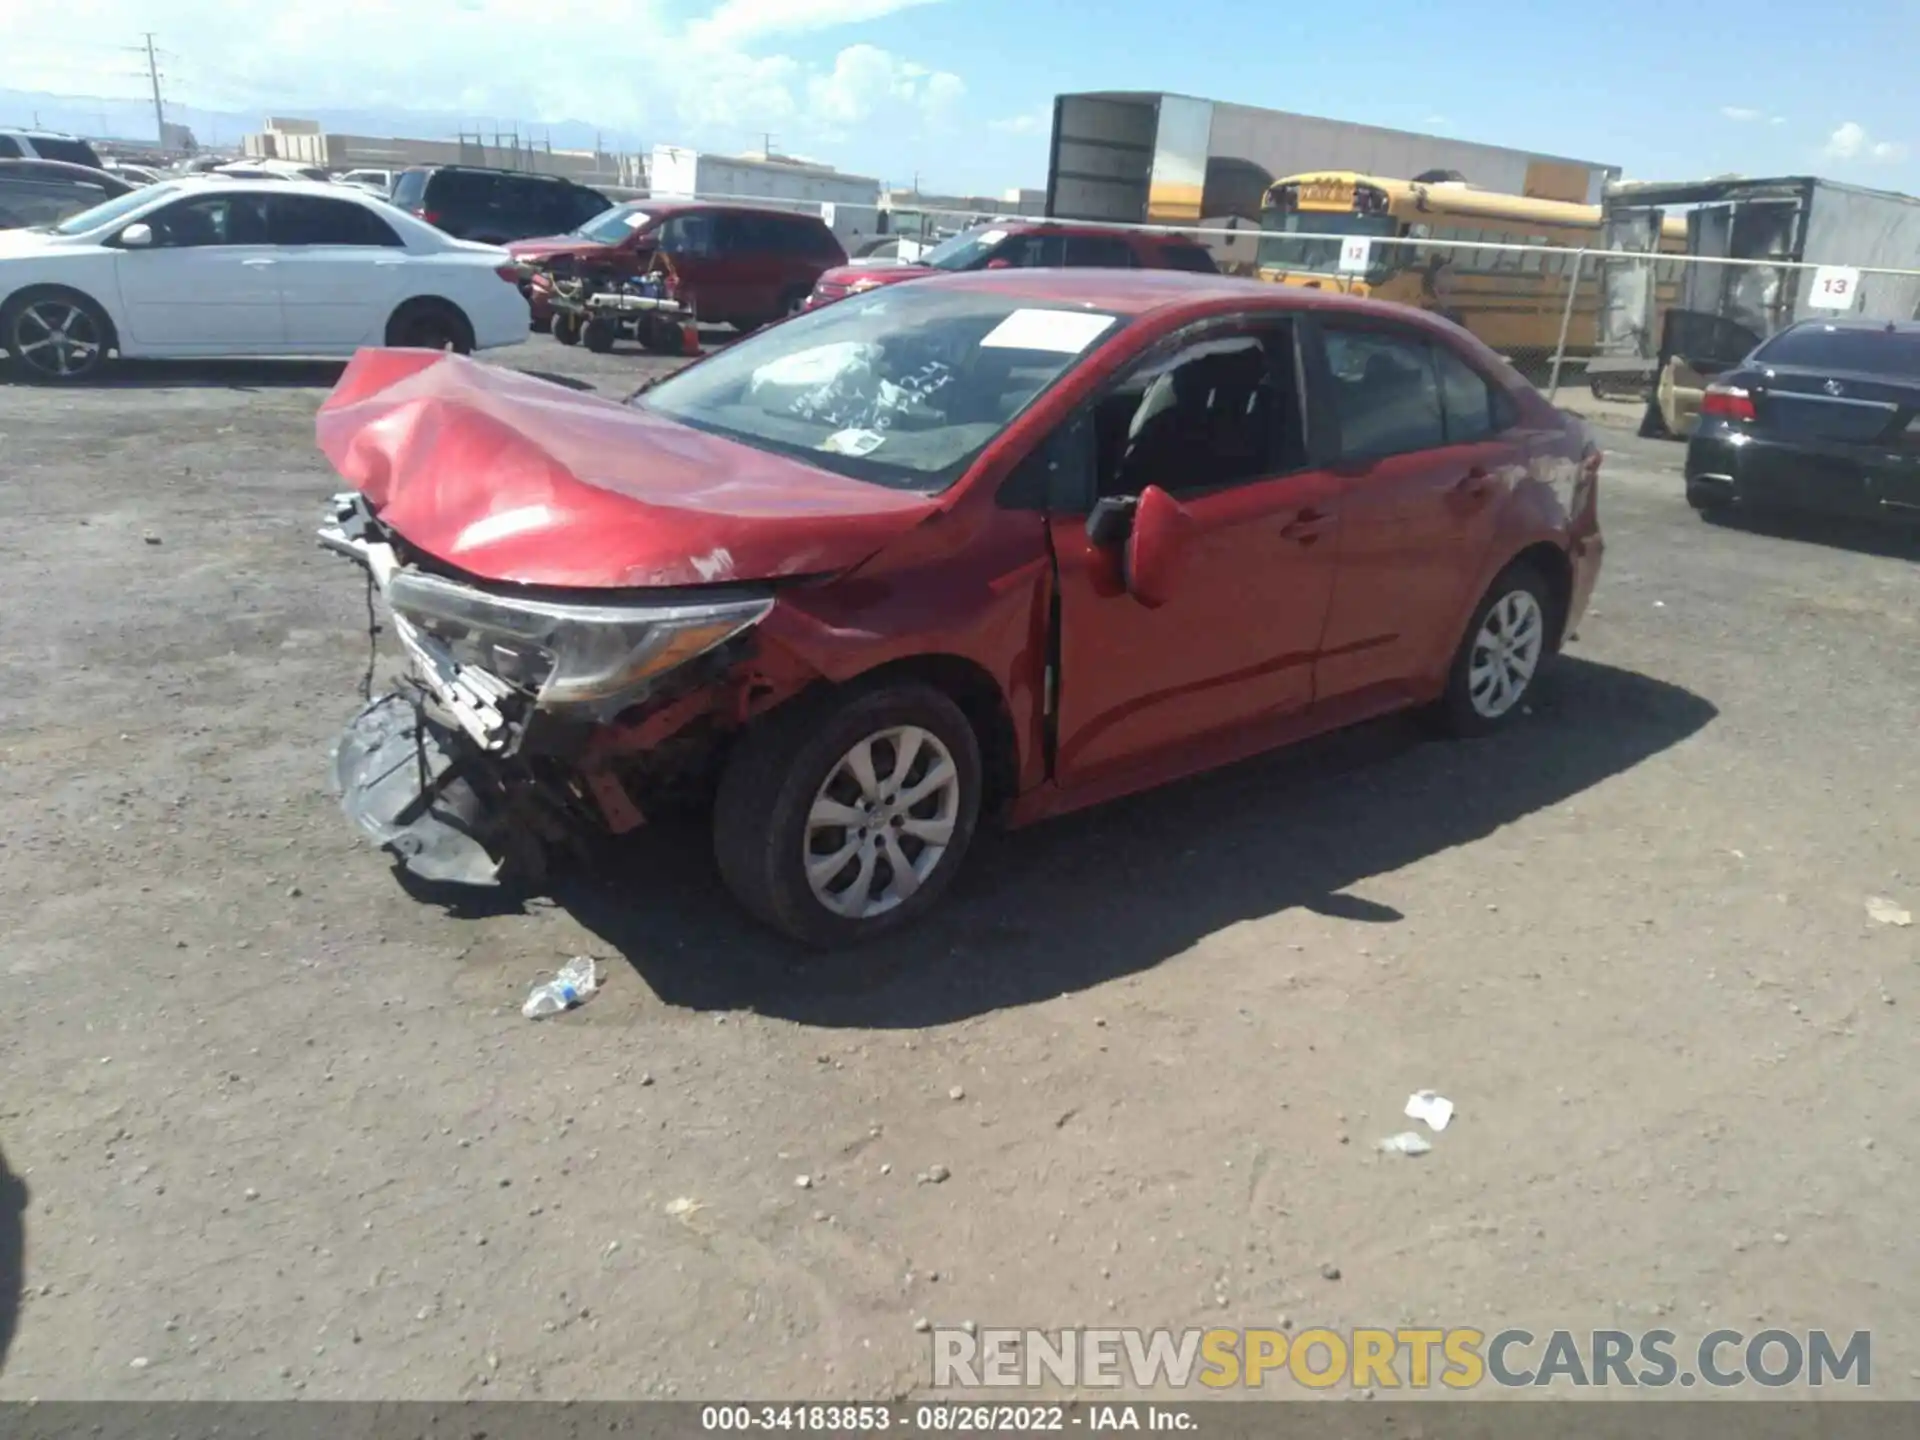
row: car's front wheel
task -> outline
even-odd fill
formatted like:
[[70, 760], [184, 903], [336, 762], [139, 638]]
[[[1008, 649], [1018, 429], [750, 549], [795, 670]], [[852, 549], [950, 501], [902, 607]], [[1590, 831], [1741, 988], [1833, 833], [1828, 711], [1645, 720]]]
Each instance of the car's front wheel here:
[[61, 290], [28, 291], [11, 299], [0, 313], [0, 339], [27, 379], [46, 384], [78, 383], [95, 378], [104, 366], [113, 343], [112, 324], [99, 304], [76, 292]]
[[398, 309], [388, 322], [386, 343], [391, 346], [449, 351], [463, 355], [471, 354], [475, 347], [475, 338], [471, 324], [460, 310], [448, 302], [424, 299], [409, 302]]
[[823, 948], [862, 943], [904, 925], [939, 900], [961, 866], [979, 818], [983, 771], [977, 736], [959, 707], [943, 693], [922, 683], [904, 682], [871, 688], [772, 715], [740, 742], [722, 779], [715, 809], [715, 848], [723, 880], [740, 903], [760, 920], [803, 944]]
[[1437, 710], [1446, 730], [1461, 737], [1486, 734], [1510, 721], [1521, 709], [1551, 651], [1551, 633], [1555, 611], [1549, 587], [1535, 565], [1522, 561], [1509, 566], [1492, 584], [1470, 622], [1450, 670], [1446, 690]]

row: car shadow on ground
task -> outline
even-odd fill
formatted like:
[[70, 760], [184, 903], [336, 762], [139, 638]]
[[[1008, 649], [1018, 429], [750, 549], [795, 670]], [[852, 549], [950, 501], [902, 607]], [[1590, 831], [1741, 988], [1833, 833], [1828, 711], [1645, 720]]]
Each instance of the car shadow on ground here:
[[1617, 668], [1566, 658], [1542, 686], [1531, 715], [1497, 737], [1469, 743], [1431, 742], [1409, 717], [1377, 722], [1196, 779], [1015, 833], [981, 835], [953, 892], [912, 930], [854, 953], [824, 957], [805, 955], [744, 919], [720, 886], [705, 831], [670, 825], [631, 841], [615, 867], [556, 889], [558, 903], [623, 955], [664, 1002], [694, 1009], [749, 1009], [826, 1027], [925, 1027], [1057, 997], [1155, 966], [1225, 927], [1299, 907], [1363, 923], [1395, 924], [1402, 915], [1354, 888], [1554, 805], [1681, 743], [1715, 718], [1715, 706], [1684, 689]]
[[1876, 523], [1867, 520], [1800, 512], [1734, 507], [1710, 511], [1706, 522], [1720, 527], [1768, 537], [1814, 544], [1882, 558], [1920, 559], [1920, 514], [1908, 525]]
[[[339, 380], [345, 361], [235, 359], [166, 361], [122, 360], [106, 365], [97, 377], [72, 387], [81, 390], [199, 388], [222, 388], [240, 391], [310, 388], [329, 389]], [[27, 385], [15, 366], [0, 366], [0, 383]]]
[[16, 1330], [24, 1288], [25, 1214], [29, 1192], [24, 1181], [12, 1173], [6, 1162], [4, 1151], [0, 1151], [0, 1373], [4, 1373], [6, 1362]]

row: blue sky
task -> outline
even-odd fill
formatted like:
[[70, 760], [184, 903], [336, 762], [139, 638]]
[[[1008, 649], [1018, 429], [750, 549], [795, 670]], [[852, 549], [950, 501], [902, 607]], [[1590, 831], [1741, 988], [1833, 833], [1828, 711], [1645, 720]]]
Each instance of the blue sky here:
[[[738, 152], [772, 132], [777, 147], [900, 183], [919, 173], [928, 189], [994, 189], [1043, 183], [1052, 94], [1092, 89], [1166, 90], [1617, 163], [1636, 179], [1808, 171], [1888, 188], [1920, 191], [1920, 118], [1905, 97], [1920, 66], [1920, 29], [1910, 0], [1860, 0], [1840, 12], [1765, 0], [1725, 8], [1620, 0], [1604, 5], [1492, 3], [1256, 6], [1224, 0], [1110, 0], [1100, 7], [1047, 0], [585, 0], [339, 0], [311, 7], [241, 5], [238, 0], [84, 0], [85, 26], [74, 26], [76, 0], [8, 0], [10, 40], [0, 51], [0, 89], [136, 98], [143, 93], [128, 47], [150, 28], [166, 51], [167, 94], [182, 105], [258, 115], [350, 107], [396, 117], [431, 111], [430, 134], [451, 115], [530, 125], [579, 120], [633, 144], [665, 142]], [[596, 63], [568, 72], [546, 35], [593, 34]]]

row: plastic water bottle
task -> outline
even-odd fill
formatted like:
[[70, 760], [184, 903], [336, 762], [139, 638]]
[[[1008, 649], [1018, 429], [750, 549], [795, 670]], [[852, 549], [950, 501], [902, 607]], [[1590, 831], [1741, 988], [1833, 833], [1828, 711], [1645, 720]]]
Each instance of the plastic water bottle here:
[[560, 969], [552, 979], [533, 988], [522, 1008], [526, 1018], [541, 1018], [574, 1008], [591, 996], [598, 988], [595, 961], [589, 956], [576, 956]]

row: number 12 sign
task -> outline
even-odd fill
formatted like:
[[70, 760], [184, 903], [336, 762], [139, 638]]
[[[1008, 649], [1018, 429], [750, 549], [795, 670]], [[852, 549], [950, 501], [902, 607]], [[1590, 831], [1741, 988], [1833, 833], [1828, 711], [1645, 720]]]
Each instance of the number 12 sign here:
[[1857, 300], [1859, 285], [1859, 271], [1851, 267], [1821, 266], [1816, 269], [1808, 302], [1811, 307], [1834, 310], [1852, 310]]
[[1370, 268], [1371, 240], [1367, 237], [1348, 237], [1343, 241], [1338, 266], [1340, 273], [1363, 274]]

